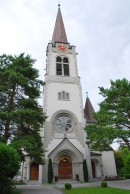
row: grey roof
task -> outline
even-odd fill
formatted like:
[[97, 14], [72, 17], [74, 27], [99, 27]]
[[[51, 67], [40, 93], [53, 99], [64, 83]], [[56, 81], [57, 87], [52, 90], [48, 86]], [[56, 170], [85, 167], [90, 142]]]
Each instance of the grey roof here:
[[92, 114], [94, 111], [93, 107], [88, 97], [87, 96], [84, 110], [84, 116], [86, 120], [86, 123], [95, 123], [96, 121], [96, 120], [93, 116]]
[[94, 152], [90, 152], [90, 155], [93, 156], [101, 156], [102, 154]]
[[59, 6], [56, 20], [54, 30], [52, 39], [52, 43], [55, 44], [55, 42], [66, 43], [68, 43], [66, 34], [63, 21], [61, 12], [60, 7], [61, 6]]

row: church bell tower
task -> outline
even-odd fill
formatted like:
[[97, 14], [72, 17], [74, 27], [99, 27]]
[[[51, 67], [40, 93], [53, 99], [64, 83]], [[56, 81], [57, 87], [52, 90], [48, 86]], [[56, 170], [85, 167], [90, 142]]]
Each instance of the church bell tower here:
[[83, 160], [86, 159], [90, 178], [92, 173], [91, 171], [90, 152], [86, 144], [85, 145], [86, 134], [84, 131], [85, 121], [83, 111], [82, 93], [81, 88], [80, 79], [78, 75], [76, 53], [76, 47], [69, 44], [67, 38], [64, 25], [60, 8], [60, 4], [58, 7], [58, 11], [53, 34], [52, 41], [48, 43], [46, 54], [47, 58], [46, 65], [46, 70], [44, 92], [44, 111], [47, 117], [46, 121], [44, 125], [44, 148], [46, 149], [45, 158], [46, 163], [43, 171], [44, 181], [47, 181], [48, 167], [48, 161], [50, 157], [53, 165], [53, 170], [54, 176], [58, 176], [58, 180], [71, 179], [75, 179], [76, 175], [79, 175], [79, 179], [83, 181]]

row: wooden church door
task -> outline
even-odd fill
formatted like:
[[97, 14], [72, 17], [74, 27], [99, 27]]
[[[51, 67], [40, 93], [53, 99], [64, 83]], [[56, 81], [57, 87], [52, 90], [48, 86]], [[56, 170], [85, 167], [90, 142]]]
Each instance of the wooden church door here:
[[30, 180], [38, 180], [39, 172], [39, 164], [38, 164], [34, 162], [33, 162], [30, 167]]
[[61, 179], [72, 179], [72, 162], [71, 162], [70, 158], [62, 156], [61, 158], [60, 156], [58, 167], [58, 178]]

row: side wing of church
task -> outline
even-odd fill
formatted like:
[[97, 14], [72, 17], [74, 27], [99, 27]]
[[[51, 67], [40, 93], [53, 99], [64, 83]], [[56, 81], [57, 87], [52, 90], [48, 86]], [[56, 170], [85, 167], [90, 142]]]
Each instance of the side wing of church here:
[[44, 92], [44, 102], [43, 111], [46, 113], [47, 117], [43, 130], [41, 130], [41, 134], [44, 140], [45, 156], [45, 165], [43, 166], [39, 165], [33, 161], [28, 158], [24, 163], [22, 168], [23, 170], [22, 177], [24, 181], [30, 181], [47, 182], [48, 178], [48, 161], [51, 157], [53, 168], [53, 172], [54, 176], [58, 177], [58, 180], [69, 180], [67, 179], [75, 180], [78, 174], [80, 181], [84, 181], [83, 172], [83, 160], [85, 159], [87, 163], [89, 177], [89, 181], [93, 181], [97, 179], [102, 180], [106, 176], [116, 176], [116, 170], [114, 157], [112, 152], [105, 152], [101, 153], [95, 152], [90, 151], [90, 150], [85, 142], [86, 140], [86, 133], [84, 129], [86, 122], [89, 123], [94, 122], [94, 118], [92, 118], [91, 114], [93, 110], [91, 103], [87, 97], [85, 108], [84, 110], [83, 107], [82, 94], [80, 80], [78, 73], [76, 55], [76, 47], [68, 43], [67, 37], [62, 17], [61, 11], [59, 6], [53, 34], [52, 41], [48, 43], [46, 54], [47, 57], [46, 70]]

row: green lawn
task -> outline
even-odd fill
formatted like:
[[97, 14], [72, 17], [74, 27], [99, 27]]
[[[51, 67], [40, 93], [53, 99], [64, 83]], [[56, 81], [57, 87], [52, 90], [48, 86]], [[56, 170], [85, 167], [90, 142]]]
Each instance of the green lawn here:
[[73, 188], [70, 190], [65, 190], [64, 188], [63, 192], [66, 194], [130, 194], [130, 191], [128, 190], [120, 189], [112, 188], [106, 187], [108, 188], [74, 188], [73, 190]]

